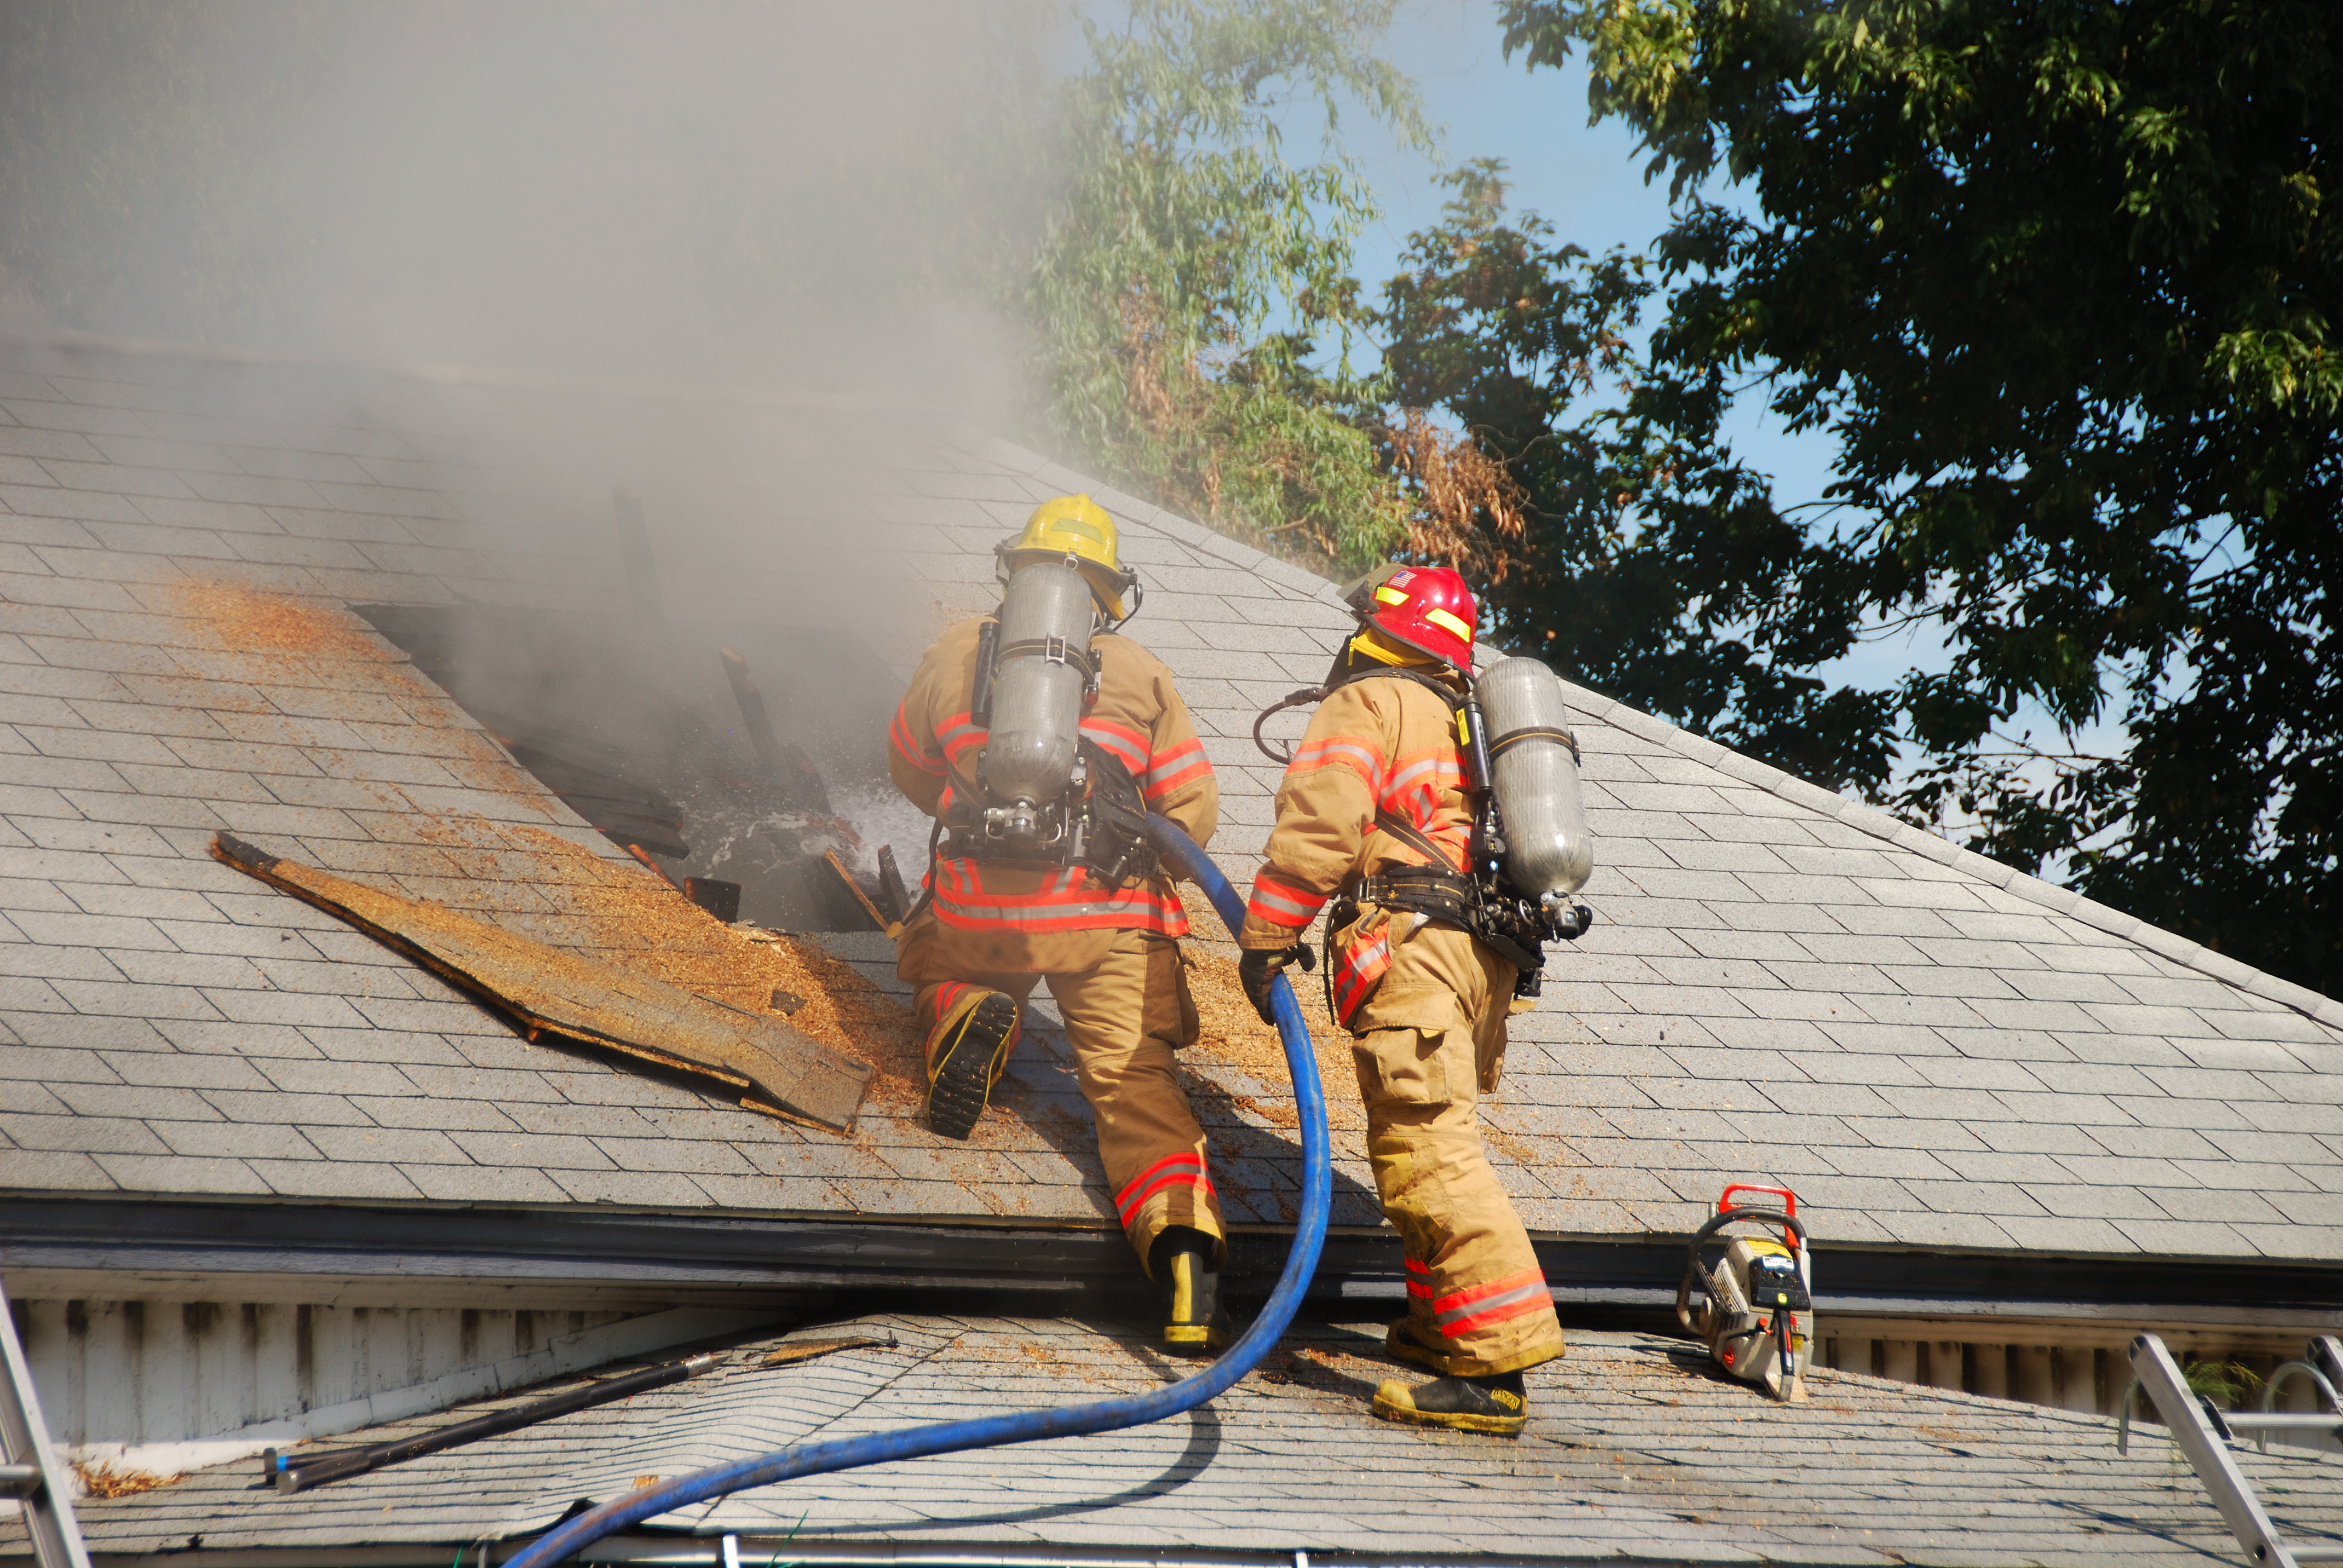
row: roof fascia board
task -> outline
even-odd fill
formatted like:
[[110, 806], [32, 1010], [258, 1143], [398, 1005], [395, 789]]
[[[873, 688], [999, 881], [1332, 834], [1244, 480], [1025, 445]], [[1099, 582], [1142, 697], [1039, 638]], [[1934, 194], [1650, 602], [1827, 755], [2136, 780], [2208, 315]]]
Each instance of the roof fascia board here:
[[[1665, 1568], [1665, 1560], [1641, 1553], [1624, 1555], [1475, 1555], [1467, 1557], [1268, 1550], [1212, 1552], [1101, 1548], [1021, 1551], [990, 1543], [811, 1542], [800, 1537], [739, 1536], [739, 1554], [743, 1563], [782, 1561], [812, 1568]], [[518, 1554], [528, 1540], [494, 1543], [453, 1540], [384, 1545], [216, 1549], [201, 1547], [151, 1553], [90, 1553], [94, 1568], [446, 1568], [450, 1553], [461, 1548], [482, 1568]], [[723, 1533], [694, 1535], [614, 1537], [584, 1549], [574, 1561], [615, 1568], [702, 1568], [723, 1562]], [[29, 1557], [0, 1554], [0, 1563], [29, 1562]]]
[[[588, 1292], [599, 1301], [780, 1307], [839, 1290], [1127, 1295], [1141, 1289], [1121, 1232], [1106, 1226], [1011, 1227], [865, 1219], [476, 1209], [453, 1211], [321, 1204], [128, 1202], [47, 1196], [13, 1200], [0, 1242], [0, 1267], [22, 1293], [230, 1300], [321, 1300], [320, 1292], [348, 1290], [355, 1304], [460, 1304], [526, 1305], [526, 1292], [555, 1292], [573, 1306]], [[1820, 1312], [2110, 1318], [2225, 1310], [2249, 1299], [2259, 1314], [2309, 1311], [2332, 1325], [2343, 1299], [2343, 1260], [2261, 1262], [2141, 1256], [2054, 1257], [1956, 1250], [1816, 1246]], [[1548, 1236], [1534, 1240], [1543, 1267], [1568, 1300], [1646, 1306], [1674, 1292], [1684, 1256], [1681, 1239]], [[1353, 1230], [1330, 1236], [1312, 1292], [1322, 1298], [1380, 1298], [1403, 1288], [1399, 1241], [1389, 1231]], [[1242, 1229], [1232, 1238], [1231, 1282], [1241, 1291], [1265, 1287], [1282, 1265], [1289, 1240], [1283, 1231]]]
[[[1497, 1555], [1443, 1556], [1262, 1549], [1202, 1552], [1192, 1548], [1167, 1552], [1151, 1548], [1055, 1548], [1022, 1551], [992, 1543], [806, 1542], [801, 1537], [739, 1536], [739, 1556], [745, 1564], [777, 1558], [812, 1568], [1574, 1568], [1634, 1564], [1638, 1568], [1663, 1568], [1666, 1561], [1644, 1554]], [[668, 1543], [648, 1536], [617, 1537], [580, 1552], [578, 1562], [626, 1565], [629, 1568], [689, 1568], [722, 1562], [722, 1533]]]

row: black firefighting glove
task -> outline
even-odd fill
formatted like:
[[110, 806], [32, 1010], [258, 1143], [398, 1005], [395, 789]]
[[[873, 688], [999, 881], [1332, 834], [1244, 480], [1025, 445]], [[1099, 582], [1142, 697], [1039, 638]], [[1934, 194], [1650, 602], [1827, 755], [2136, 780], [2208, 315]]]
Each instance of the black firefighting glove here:
[[1275, 1022], [1271, 1000], [1271, 984], [1288, 963], [1298, 962], [1305, 972], [1314, 970], [1316, 958], [1305, 940], [1282, 950], [1248, 950], [1242, 952], [1238, 968], [1241, 985], [1264, 1023]]

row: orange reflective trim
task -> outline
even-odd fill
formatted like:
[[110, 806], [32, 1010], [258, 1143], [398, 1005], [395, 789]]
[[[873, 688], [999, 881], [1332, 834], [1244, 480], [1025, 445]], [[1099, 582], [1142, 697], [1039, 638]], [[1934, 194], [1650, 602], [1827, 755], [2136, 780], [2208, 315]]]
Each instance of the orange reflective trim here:
[[1445, 746], [1395, 760], [1387, 773], [1380, 801], [1386, 806], [1411, 796], [1426, 798], [1434, 804], [1444, 791], [1462, 789], [1463, 772], [1460, 759], [1454, 749]]
[[1248, 913], [1274, 925], [1293, 929], [1308, 927], [1326, 901], [1326, 897], [1293, 887], [1268, 867], [1263, 867], [1256, 875], [1248, 904]]
[[1534, 1268], [1494, 1281], [1460, 1290], [1433, 1302], [1434, 1323], [1444, 1337], [1454, 1339], [1474, 1329], [1552, 1307], [1551, 1293], [1540, 1270]]
[[1127, 1208], [1119, 1210], [1119, 1216], [1127, 1226], [1147, 1200], [1160, 1191], [1177, 1186], [1187, 1186], [1199, 1189], [1203, 1195], [1209, 1196], [1215, 1192], [1209, 1177], [1202, 1172], [1168, 1172], [1137, 1195]]
[[1443, 1338], [1457, 1338], [1471, 1331], [1552, 1307], [1551, 1293], [1541, 1281], [1493, 1300], [1485, 1307], [1463, 1316], [1442, 1315], [1434, 1320]]
[[1342, 953], [1334, 981], [1334, 1004], [1338, 1018], [1344, 1022], [1372, 992], [1393, 964], [1388, 925], [1364, 941], [1353, 941]]
[[1209, 760], [1200, 756], [1190, 765], [1168, 776], [1159, 768], [1151, 777], [1155, 779], [1143, 791], [1143, 798], [1151, 802], [1157, 801], [1177, 791], [1212, 778], [1214, 771]]
[[1203, 1155], [1192, 1151], [1182, 1151], [1158, 1161], [1125, 1184], [1116, 1197], [1119, 1216], [1127, 1224], [1134, 1210], [1155, 1191], [1171, 1182], [1183, 1181], [1211, 1186], [1205, 1176], [1206, 1162]]
[[1533, 1269], [1481, 1284], [1465, 1287], [1439, 1299], [1434, 1304], [1435, 1312], [1445, 1314], [1458, 1308], [1486, 1302], [1499, 1295], [1510, 1294], [1528, 1285], [1543, 1286], [1544, 1282], [1541, 1269]]
[[1159, 895], [1145, 886], [1101, 891], [1083, 885], [1080, 870], [1055, 874], [1042, 889], [1028, 894], [987, 893], [972, 861], [954, 860], [940, 866], [931, 905], [940, 921], [955, 929], [1014, 931], [1028, 934], [1082, 930], [1146, 930], [1182, 937], [1190, 930], [1185, 911], [1176, 896]]
[[1145, 777], [1144, 798], [1151, 801], [1159, 799], [1174, 790], [1212, 776], [1213, 770], [1200, 739], [1192, 739], [1155, 758]]
[[989, 739], [989, 729], [974, 723], [970, 713], [964, 711], [949, 717], [937, 726], [938, 743], [946, 759], [956, 767], [967, 754], [984, 747]]
[[900, 704], [890, 728], [890, 744], [896, 753], [915, 768], [932, 776], [942, 777], [947, 770], [942, 762], [930, 756], [919, 740], [905, 709]]
[[1341, 766], [1353, 772], [1365, 783], [1372, 793], [1380, 794], [1383, 787], [1383, 763], [1379, 749], [1368, 742], [1347, 737], [1331, 737], [1304, 742], [1296, 751], [1284, 775], [1288, 779], [1332, 766]]

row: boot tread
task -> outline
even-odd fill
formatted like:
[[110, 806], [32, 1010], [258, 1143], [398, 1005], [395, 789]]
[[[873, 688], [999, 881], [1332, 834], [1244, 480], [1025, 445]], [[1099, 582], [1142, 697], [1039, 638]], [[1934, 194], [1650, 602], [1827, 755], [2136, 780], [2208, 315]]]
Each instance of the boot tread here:
[[929, 1101], [930, 1123], [936, 1134], [957, 1140], [967, 1140], [986, 1107], [994, 1080], [993, 1065], [1001, 1046], [1016, 1026], [1017, 1005], [1006, 996], [995, 992], [978, 1004], [945, 1050], [943, 1060], [933, 1066]]

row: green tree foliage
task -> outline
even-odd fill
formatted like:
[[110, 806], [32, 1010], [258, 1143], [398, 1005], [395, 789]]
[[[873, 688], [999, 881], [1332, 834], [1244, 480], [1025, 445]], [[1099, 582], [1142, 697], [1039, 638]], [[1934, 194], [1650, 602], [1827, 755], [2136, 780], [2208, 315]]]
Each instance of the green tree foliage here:
[[[1083, 21], [1090, 64], [1062, 89], [1057, 134], [1063, 195], [1033, 260], [1024, 304], [1036, 332], [1048, 420], [1074, 454], [1161, 502], [1240, 533], [1307, 542], [1345, 566], [1375, 557], [1407, 527], [1409, 508], [1371, 429], [1354, 417], [1375, 403], [1373, 387], [1352, 370], [1349, 350], [1362, 314], [1352, 276], [1354, 236], [1376, 211], [1357, 164], [1338, 144], [1339, 106], [1355, 102], [1413, 146], [1430, 142], [1413, 86], [1375, 52], [1393, 0], [1136, 0], [1119, 27]], [[1315, 162], [1289, 160], [1282, 121], [1296, 102], [1322, 111], [1324, 136]]]
[[[1975, 847], [2030, 871], [2062, 855], [2081, 891], [2310, 986], [2328, 988], [2338, 970], [2338, 767], [2343, 691], [2333, 597], [2343, 585], [2343, 446], [2337, 438], [2343, 370], [2328, 339], [2343, 273], [2343, 215], [2325, 201], [2323, 153], [2343, 144], [2332, 7], [2293, 0], [1507, 0], [1508, 46], [1547, 66], [1584, 49], [1594, 111], [1632, 124], [1675, 186], [1678, 216], [1658, 249], [1673, 286], [1654, 347], [1662, 375], [1759, 375], [1790, 426], [1836, 434], [1835, 509], [1785, 582], [1778, 547], [1732, 562], [1746, 527], [1726, 508], [1675, 534], [1696, 560], [1710, 532], [1755, 640], [1815, 653], [1869, 619], [1933, 621], [1948, 642], [1950, 668], [1842, 708], [1840, 747], [1867, 725], [1918, 743], [1927, 760], [1899, 803], [1924, 820], [1955, 809], [1977, 821]], [[2119, 719], [2127, 741], [2116, 756], [2077, 755], [2073, 737], [2101, 719]], [[2047, 712], [2062, 738], [2043, 747], [2010, 732], [2029, 703]], [[1741, 181], [1741, 206], [1708, 200], [1715, 176]]]
[[1642, 315], [1658, 285], [1645, 262], [1616, 252], [1593, 259], [1534, 214], [1506, 222], [1501, 164], [1481, 159], [1445, 177], [1455, 192], [1437, 226], [1414, 235], [1374, 323], [1385, 337], [1390, 397], [1403, 407], [1437, 407], [1503, 466], [1521, 500], [1524, 530], [1508, 539], [1485, 504], [1472, 521], [1475, 546], [1464, 553], [1483, 585], [1491, 638], [1544, 657], [1622, 699], [1832, 785], [1881, 786], [1890, 764], [1879, 699], [1825, 689], [1803, 670], [1847, 650], [1853, 635], [1841, 618], [1775, 614], [1807, 575], [1829, 567], [1796, 526], [1774, 510], [1765, 481], [1736, 460], [1718, 433], [1731, 394], [1722, 368], [1712, 363], [1648, 363], [1636, 350]]

